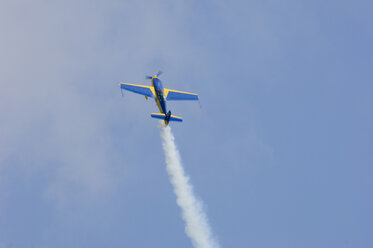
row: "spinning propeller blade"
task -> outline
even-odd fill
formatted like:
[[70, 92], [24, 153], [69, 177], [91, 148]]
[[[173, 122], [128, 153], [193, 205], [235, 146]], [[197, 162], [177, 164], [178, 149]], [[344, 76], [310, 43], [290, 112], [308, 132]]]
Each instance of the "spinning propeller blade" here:
[[[160, 76], [162, 73], [163, 75], [163, 73], [160, 69], [156, 75], [156, 77]], [[147, 79], [151, 79], [154, 77], [150, 76], [147, 75], [145, 78]]]

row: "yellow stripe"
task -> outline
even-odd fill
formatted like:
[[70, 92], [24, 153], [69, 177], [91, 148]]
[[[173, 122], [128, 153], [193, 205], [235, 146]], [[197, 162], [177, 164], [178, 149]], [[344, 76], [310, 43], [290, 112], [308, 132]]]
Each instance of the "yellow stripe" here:
[[146, 88], [150, 88], [150, 86], [139, 85], [135, 84], [123, 83], [121, 82], [120, 84], [128, 85], [133, 86], [141, 87]]
[[[164, 116], [166, 115], [162, 113], [151, 113], [151, 115]], [[172, 117], [179, 118], [183, 118], [178, 116], [173, 115], [170, 116]]]

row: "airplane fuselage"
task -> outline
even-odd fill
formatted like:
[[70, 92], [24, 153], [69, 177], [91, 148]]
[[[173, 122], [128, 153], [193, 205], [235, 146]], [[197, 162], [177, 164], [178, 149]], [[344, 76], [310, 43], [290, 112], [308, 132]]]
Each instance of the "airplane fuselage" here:
[[164, 97], [164, 89], [161, 80], [155, 76], [155, 77], [152, 78], [152, 86], [154, 87], [155, 95], [155, 101], [161, 113], [162, 113], [166, 114], [167, 112], [166, 101]]

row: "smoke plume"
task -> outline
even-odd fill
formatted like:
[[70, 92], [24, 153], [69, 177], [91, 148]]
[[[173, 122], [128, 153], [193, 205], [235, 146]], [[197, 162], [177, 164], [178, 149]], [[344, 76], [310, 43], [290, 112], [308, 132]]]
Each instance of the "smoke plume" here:
[[165, 154], [167, 172], [177, 198], [177, 203], [182, 210], [182, 217], [185, 222], [185, 232], [192, 242], [194, 247], [199, 248], [215, 248], [219, 247], [218, 243], [213, 239], [211, 229], [208, 223], [207, 217], [203, 210], [201, 202], [197, 200], [193, 192], [193, 188], [189, 181], [189, 178], [185, 174], [183, 166], [182, 167], [180, 156], [174, 141], [174, 137], [169, 126], [164, 126], [162, 122], [160, 125], [162, 142], [163, 142], [163, 147]]

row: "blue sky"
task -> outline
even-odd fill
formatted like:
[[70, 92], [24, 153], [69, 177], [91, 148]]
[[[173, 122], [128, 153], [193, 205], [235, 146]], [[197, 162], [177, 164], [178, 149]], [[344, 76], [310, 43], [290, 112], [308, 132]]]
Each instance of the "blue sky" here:
[[0, 2], [0, 83], [0, 149], [0, 247], [191, 247], [166, 172], [157, 122], [150, 118], [150, 113], [157, 111], [154, 101], [147, 101], [140, 96], [128, 93], [122, 99], [118, 85], [120, 81], [147, 84], [143, 76], [163, 70], [162, 80], [165, 87], [199, 93], [202, 104], [174, 102], [168, 104], [173, 113], [184, 118], [184, 123], [172, 125], [186, 171], [190, 175], [196, 194], [203, 201], [214, 233], [223, 247], [372, 247], [373, 213], [372, 149], [373, 145], [372, 94], [373, 90], [372, 1], [113, 1], [5, 1]]

